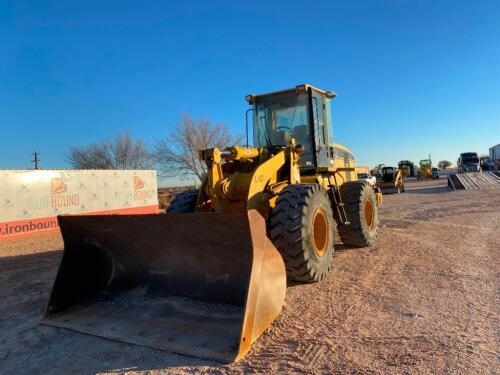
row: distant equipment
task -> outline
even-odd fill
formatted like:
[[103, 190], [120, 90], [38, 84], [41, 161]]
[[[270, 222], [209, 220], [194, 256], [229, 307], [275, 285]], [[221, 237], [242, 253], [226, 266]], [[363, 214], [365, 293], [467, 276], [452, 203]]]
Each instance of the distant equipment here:
[[429, 179], [433, 178], [432, 171], [432, 161], [429, 157], [429, 159], [426, 159], [420, 160], [419, 165], [420, 165], [420, 169], [417, 173], [417, 180], [425, 179]]
[[403, 178], [403, 174], [401, 169], [393, 167], [382, 167], [380, 177], [377, 178], [377, 184], [381, 189], [383, 194], [391, 194], [395, 193], [399, 194], [405, 191]]
[[[408, 160], [403, 160], [398, 163], [398, 167], [403, 173], [403, 179], [407, 177], [407, 176], [414, 177], [415, 177], [415, 170], [414, 163]], [[407, 174], [405, 176], [405, 170]]]
[[466, 153], [461, 153], [457, 161], [457, 169], [458, 173], [471, 172], [481, 172], [481, 168], [479, 156], [478, 156], [477, 152], [464, 152]]
[[381, 169], [385, 167], [385, 164], [377, 164], [370, 172], [370, 174], [377, 177], [377, 176], [381, 174]]

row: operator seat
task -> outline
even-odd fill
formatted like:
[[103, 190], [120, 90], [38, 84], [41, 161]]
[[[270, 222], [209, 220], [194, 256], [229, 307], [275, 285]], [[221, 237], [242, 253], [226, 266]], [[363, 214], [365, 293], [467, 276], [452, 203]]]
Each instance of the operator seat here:
[[306, 125], [300, 125], [293, 128], [292, 136], [295, 138], [297, 144], [301, 144], [304, 150], [301, 156], [301, 160], [304, 164], [309, 161], [312, 162], [313, 158], [311, 147], [311, 140], [309, 131], [309, 127]]
[[272, 145], [278, 145], [287, 146], [289, 142], [290, 138], [290, 134], [284, 131], [275, 131], [271, 133], [270, 140], [270, 141]]

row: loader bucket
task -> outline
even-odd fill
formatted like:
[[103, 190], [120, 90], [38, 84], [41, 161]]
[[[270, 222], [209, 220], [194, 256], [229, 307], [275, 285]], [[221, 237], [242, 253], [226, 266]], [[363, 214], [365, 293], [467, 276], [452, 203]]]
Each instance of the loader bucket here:
[[286, 275], [283, 260], [266, 235], [265, 221], [256, 210], [241, 214], [227, 214], [205, 213], [97, 216], [62, 216], [58, 218], [64, 242], [64, 252], [42, 323], [130, 343], [226, 362], [239, 360], [247, 353], [251, 345], [279, 314], [284, 301], [286, 286]]

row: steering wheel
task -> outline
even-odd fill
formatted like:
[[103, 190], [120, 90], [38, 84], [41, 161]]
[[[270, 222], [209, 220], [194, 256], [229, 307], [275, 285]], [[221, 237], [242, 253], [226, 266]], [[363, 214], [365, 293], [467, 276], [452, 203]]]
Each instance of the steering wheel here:
[[283, 126], [278, 126], [274, 129], [277, 131], [291, 132], [292, 130], [292, 128], [291, 127]]

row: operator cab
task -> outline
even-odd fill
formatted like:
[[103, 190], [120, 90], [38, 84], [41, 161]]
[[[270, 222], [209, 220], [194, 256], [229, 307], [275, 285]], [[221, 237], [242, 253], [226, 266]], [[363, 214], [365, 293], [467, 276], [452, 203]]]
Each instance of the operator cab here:
[[278, 146], [288, 146], [292, 138], [304, 148], [300, 158], [302, 168], [314, 167], [328, 167], [330, 159], [333, 155], [333, 137], [331, 123], [331, 100], [337, 95], [331, 91], [324, 91], [309, 85], [305, 84], [291, 89], [260, 95], [249, 95], [245, 98], [253, 107], [253, 139], [254, 147], [272, 148]]
[[420, 165], [423, 166], [431, 166], [432, 164], [431, 160], [429, 159], [423, 159], [425, 160], [420, 160]]
[[383, 167], [381, 173], [381, 178], [383, 182], [391, 182], [394, 180], [395, 172], [395, 168], [391, 167]]

